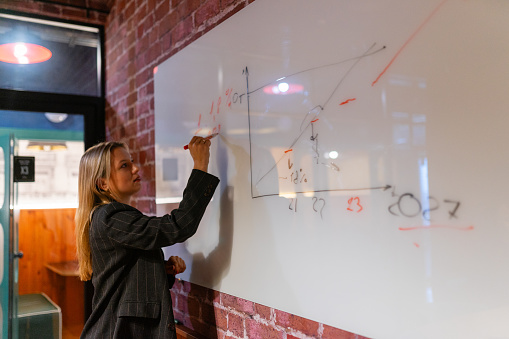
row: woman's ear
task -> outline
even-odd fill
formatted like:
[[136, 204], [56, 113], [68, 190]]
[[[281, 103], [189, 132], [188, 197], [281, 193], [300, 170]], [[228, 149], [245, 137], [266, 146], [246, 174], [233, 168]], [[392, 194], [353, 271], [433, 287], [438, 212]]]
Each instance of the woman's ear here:
[[108, 185], [107, 181], [103, 178], [101, 178], [97, 180], [97, 187], [102, 191], [108, 191]]

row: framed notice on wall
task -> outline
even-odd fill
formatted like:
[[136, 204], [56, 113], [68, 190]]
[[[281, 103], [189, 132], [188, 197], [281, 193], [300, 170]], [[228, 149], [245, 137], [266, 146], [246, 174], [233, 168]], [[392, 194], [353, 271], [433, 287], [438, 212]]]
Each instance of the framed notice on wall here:
[[35, 157], [25, 156], [14, 156], [14, 163], [13, 167], [14, 173], [14, 182], [35, 182]]

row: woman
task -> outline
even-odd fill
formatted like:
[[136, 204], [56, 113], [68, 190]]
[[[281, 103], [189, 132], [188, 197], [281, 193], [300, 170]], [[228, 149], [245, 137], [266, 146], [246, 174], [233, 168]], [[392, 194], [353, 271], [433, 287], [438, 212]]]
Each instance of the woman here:
[[[163, 254], [160, 248], [184, 241], [194, 234], [219, 181], [217, 177], [207, 173], [209, 160], [210, 140], [194, 136], [189, 144], [189, 151], [195, 163], [178, 209], [162, 217], [148, 217], [129, 205], [131, 197], [141, 189], [139, 169], [131, 159], [128, 148], [125, 144], [116, 142], [104, 142], [87, 150], [80, 161], [79, 176], [79, 205], [76, 216], [76, 231], [80, 277], [83, 281], [92, 279], [94, 291], [92, 312], [84, 327], [81, 338], [176, 338], [170, 291], [174, 276], [167, 276]], [[172, 257], [166, 265], [173, 274], [182, 272], [186, 266], [180, 258]]]

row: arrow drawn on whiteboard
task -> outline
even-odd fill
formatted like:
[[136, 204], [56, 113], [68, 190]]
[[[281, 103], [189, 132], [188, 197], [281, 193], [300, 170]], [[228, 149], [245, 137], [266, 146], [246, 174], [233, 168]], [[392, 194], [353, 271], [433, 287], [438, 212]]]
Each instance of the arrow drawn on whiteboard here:
[[[349, 191], [353, 191], [374, 190], [379, 190], [386, 191], [386, 190], [391, 188], [391, 185], [387, 185], [385, 186], [378, 187], [358, 188], [336, 189], [313, 190], [307, 191], [290, 192], [287, 194], [298, 194], [315, 193], [328, 192]], [[254, 196], [251, 198], [258, 198], [272, 196], [283, 196], [286, 194], [282, 193], [275, 193], [273, 194], [269, 194]]]

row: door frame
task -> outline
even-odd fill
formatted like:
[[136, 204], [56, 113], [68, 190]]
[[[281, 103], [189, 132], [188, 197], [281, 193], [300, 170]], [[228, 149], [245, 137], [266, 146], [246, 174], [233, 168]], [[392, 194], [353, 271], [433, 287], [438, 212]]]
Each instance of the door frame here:
[[97, 143], [105, 140], [105, 102], [104, 98], [96, 97], [71, 95], [21, 91], [0, 89], [0, 110], [26, 111], [76, 114], [84, 116], [84, 136], [85, 150]]
[[[0, 110], [6, 110], [17, 111], [40, 112], [62, 113], [83, 115], [84, 121], [84, 138], [85, 150], [100, 142], [105, 141], [106, 136], [105, 129], [105, 101], [104, 97], [98, 97], [32, 92], [12, 90], [0, 89]], [[93, 287], [89, 280], [84, 285], [84, 320], [86, 321], [91, 313], [92, 309], [92, 305]], [[13, 265], [13, 259], [11, 255], [9, 261], [9, 266]]]

